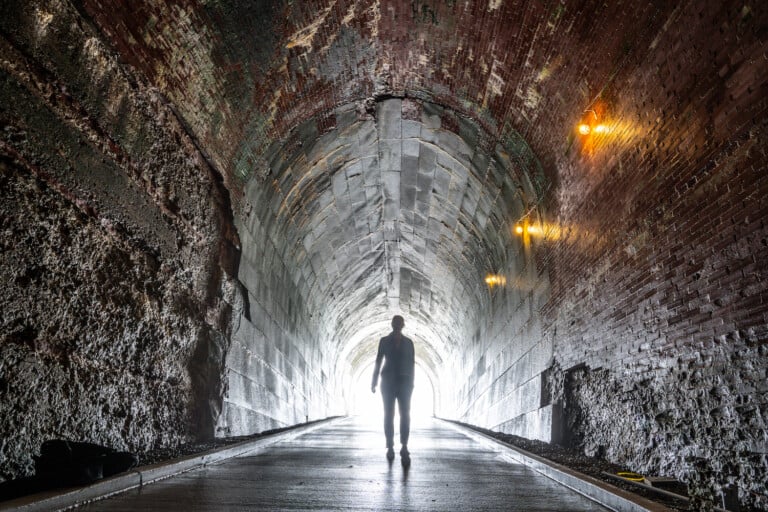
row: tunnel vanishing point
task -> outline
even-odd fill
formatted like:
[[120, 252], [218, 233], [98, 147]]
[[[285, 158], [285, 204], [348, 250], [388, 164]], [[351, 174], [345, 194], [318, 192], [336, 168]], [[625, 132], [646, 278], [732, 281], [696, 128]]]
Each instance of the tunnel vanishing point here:
[[249, 434], [350, 412], [351, 396], [395, 313], [406, 317], [406, 333], [415, 341], [417, 362], [434, 387], [435, 415], [547, 442], [562, 443], [645, 474], [677, 477], [705, 501], [735, 493], [742, 505], [768, 510], [768, 175], [768, 4], [760, 1], [382, 0], [253, 1], [239, 0], [4, 0], [0, 1], [0, 472], [5, 479], [29, 474], [41, 441], [60, 436], [139, 452], [214, 437]]

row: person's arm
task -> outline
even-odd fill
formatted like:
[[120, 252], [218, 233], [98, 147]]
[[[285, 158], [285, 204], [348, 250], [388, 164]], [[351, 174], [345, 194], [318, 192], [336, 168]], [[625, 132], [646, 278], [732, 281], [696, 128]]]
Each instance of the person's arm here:
[[373, 374], [371, 387], [372, 393], [374, 393], [377, 385], [382, 362], [384, 354], [383, 347], [383, 339], [381, 339], [379, 343], [377, 355]]
[[408, 338], [408, 346], [409, 350], [406, 352], [408, 358], [406, 362], [408, 370], [408, 375], [410, 379], [410, 383], [412, 386], [414, 382], [415, 372], [415, 348], [412, 340]]

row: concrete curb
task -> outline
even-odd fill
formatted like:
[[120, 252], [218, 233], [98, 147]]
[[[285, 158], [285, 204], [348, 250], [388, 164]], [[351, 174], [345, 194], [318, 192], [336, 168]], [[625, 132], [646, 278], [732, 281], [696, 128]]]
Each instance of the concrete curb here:
[[299, 436], [346, 419], [344, 416], [319, 421], [278, 433], [189, 456], [171, 461], [143, 467], [112, 477], [104, 479], [86, 487], [67, 488], [30, 495], [0, 503], [0, 511], [18, 511], [29, 512], [63, 510], [91, 501], [103, 498], [205, 466], [219, 463], [241, 455], [258, 453], [276, 443], [291, 440]]
[[488, 435], [454, 423], [448, 420], [441, 419], [447, 425], [487, 447], [499, 453], [508, 461], [525, 465], [564, 486], [612, 510], [619, 512], [672, 512], [670, 508], [633, 494], [603, 481], [581, 473], [500, 441]]

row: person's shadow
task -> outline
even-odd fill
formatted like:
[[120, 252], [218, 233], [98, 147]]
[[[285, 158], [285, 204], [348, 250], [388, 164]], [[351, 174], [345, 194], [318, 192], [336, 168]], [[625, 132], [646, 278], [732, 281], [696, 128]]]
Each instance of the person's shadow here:
[[[407, 481], [410, 468], [411, 464], [411, 460], [410, 457], [400, 459], [403, 470], [403, 474], [402, 480], [404, 483]], [[394, 459], [392, 460], [388, 460], [389, 470], [390, 475], [393, 468], [394, 463]]]

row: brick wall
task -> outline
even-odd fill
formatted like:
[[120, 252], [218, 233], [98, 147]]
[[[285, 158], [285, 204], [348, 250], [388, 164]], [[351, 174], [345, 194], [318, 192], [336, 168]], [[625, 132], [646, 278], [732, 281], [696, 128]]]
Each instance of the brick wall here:
[[[713, 489], [735, 482], [744, 500], [764, 503], [764, 490], [754, 483], [765, 479], [766, 347], [767, 333], [763, 263], [768, 255], [764, 217], [766, 184], [763, 148], [766, 133], [764, 124], [742, 132], [735, 141], [725, 143], [703, 167], [681, 170], [672, 175], [656, 174], [650, 183], [644, 183], [642, 163], [630, 183], [605, 183], [595, 191], [604, 197], [586, 216], [592, 224], [592, 232], [600, 233], [599, 251], [579, 253], [578, 246], [560, 246], [549, 265], [559, 289], [547, 307], [549, 321], [545, 330], [555, 343], [555, 359], [563, 370], [584, 363], [590, 368], [578, 384], [573, 403], [566, 399], [566, 411], [583, 417], [578, 427], [579, 445], [592, 454], [602, 445], [608, 457], [649, 473], [671, 473], [690, 481], [706, 459], [706, 475]], [[656, 199], [651, 208], [626, 196], [644, 190], [640, 197]], [[610, 212], [619, 208], [630, 209], [632, 217], [612, 218]]]
[[686, 28], [660, 31], [647, 53], [619, 73], [604, 96], [619, 132], [591, 145], [577, 137], [560, 166], [564, 180], [552, 203], [559, 205], [553, 219], [568, 236], [541, 246], [539, 265], [548, 268], [553, 295], [544, 308], [544, 337], [553, 340], [555, 366], [565, 373], [563, 393], [568, 432], [575, 444], [589, 453], [600, 454], [640, 472], [674, 475], [690, 483], [696, 499], [716, 497], [731, 485], [742, 502], [764, 507], [767, 499], [761, 483], [766, 477], [766, 321], [764, 263], [766, 258], [765, 193], [765, 152], [766, 124], [765, 77], [757, 70], [766, 67], [757, 28], [766, 15], [740, 6], [684, 6], [669, 16], [667, 25]]

